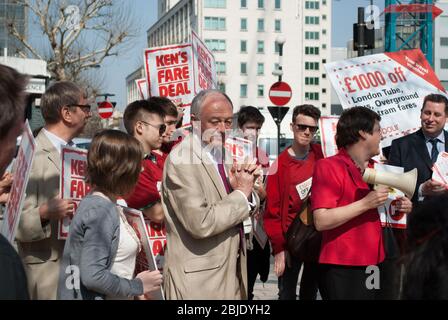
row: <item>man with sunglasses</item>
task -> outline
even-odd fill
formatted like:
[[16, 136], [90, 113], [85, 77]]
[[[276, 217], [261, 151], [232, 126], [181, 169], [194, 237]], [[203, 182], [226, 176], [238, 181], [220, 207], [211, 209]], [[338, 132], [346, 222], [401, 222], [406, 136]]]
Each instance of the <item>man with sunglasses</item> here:
[[[293, 144], [280, 154], [276, 162], [272, 166], [273, 170], [268, 175], [266, 188], [267, 196], [264, 220], [264, 227], [271, 243], [273, 254], [275, 258], [274, 265], [274, 271], [278, 277], [279, 295], [279, 300], [295, 300], [297, 296], [296, 291], [299, 273], [302, 262], [288, 253], [286, 246], [286, 233], [291, 223], [308, 199], [314, 167], [317, 160], [323, 158], [320, 144], [311, 143], [318, 128], [318, 120], [320, 116], [320, 110], [311, 105], [301, 105], [294, 108], [291, 126], [294, 137]], [[318, 280], [316, 270], [316, 263], [306, 261], [304, 265], [304, 271], [302, 275], [300, 289], [300, 299], [312, 300], [316, 298]]]
[[143, 169], [140, 175], [136, 186], [132, 194], [125, 198], [128, 206], [142, 211], [145, 216], [155, 223], [162, 223], [164, 215], [160, 202], [160, 187], [162, 179], [163, 165], [158, 161], [154, 151], [160, 149], [162, 142], [162, 138], [166, 130], [166, 125], [164, 122], [165, 112], [161, 106], [153, 101], [149, 100], [139, 100], [133, 102], [126, 107], [123, 119], [125, 127], [128, 133], [136, 138], [141, 144], [145, 155], [142, 164]]
[[74, 210], [74, 204], [69, 200], [60, 199], [60, 188], [59, 184], [61, 171], [61, 147], [67, 145], [73, 145], [72, 140], [82, 132], [91, 114], [83, 90], [71, 81], [61, 81], [55, 83], [48, 88], [41, 98], [41, 112], [46, 124], [36, 136], [36, 154], [32, 167], [26, 191], [26, 195], [16, 237], [18, 245], [18, 251], [24, 262], [27, 273], [30, 297], [34, 299], [56, 299], [60, 260], [64, 246], [64, 241], [57, 239], [58, 221], [64, 217], [72, 215]]
[[178, 122], [178, 111], [176, 106], [169, 98], [163, 97], [154, 96], [149, 98], [150, 104], [156, 104], [163, 109], [165, 114], [164, 121], [166, 128], [165, 132], [162, 136], [162, 144], [160, 148], [154, 152], [157, 156], [157, 160], [162, 168], [167, 157], [173, 147], [181, 141], [180, 139], [174, 139], [174, 134], [176, 130], [176, 126]]

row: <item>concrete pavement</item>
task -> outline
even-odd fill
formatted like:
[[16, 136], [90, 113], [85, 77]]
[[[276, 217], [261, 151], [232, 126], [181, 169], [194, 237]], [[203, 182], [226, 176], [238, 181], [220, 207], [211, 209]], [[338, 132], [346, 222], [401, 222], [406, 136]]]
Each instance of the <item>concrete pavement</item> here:
[[[274, 260], [272, 256], [271, 258], [270, 270], [269, 274], [268, 279], [264, 284], [260, 281], [258, 277], [254, 286], [254, 300], [278, 300], [278, 279], [274, 272]], [[296, 292], [299, 293], [299, 285], [302, 272], [302, 268], [299, 274], [299, 279], [297, 287]], [[317, 294], [317, 300], [321, 300], [320, 292]]]

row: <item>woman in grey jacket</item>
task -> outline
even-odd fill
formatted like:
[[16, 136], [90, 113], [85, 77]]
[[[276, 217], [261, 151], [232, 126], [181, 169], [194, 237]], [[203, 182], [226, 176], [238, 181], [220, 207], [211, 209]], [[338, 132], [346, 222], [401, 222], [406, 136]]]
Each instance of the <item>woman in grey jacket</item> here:
[[58, 299], [73, 299], [78, 300], [101, 299], [128, 299], [158, 290], [162, 282], [162, 276], [159, 271], [143, 271], [133, 278], [136, 256], [141, 247], [140, 242], [134, 231], [127, 223], [122, 212], [116, 206], [116, 199], [123, 196], [132, 191], [137, 181], [141, 168], [142, 151], [139, 143], [136, 139], [117, 130], [104, 130], [95, 136], [90, 147], [88, 155], [87, 178], [92, 188], [92, 192], [82, 200], [71, 223], [68, 239], [65, 244], [59, 279], [58, 294]]

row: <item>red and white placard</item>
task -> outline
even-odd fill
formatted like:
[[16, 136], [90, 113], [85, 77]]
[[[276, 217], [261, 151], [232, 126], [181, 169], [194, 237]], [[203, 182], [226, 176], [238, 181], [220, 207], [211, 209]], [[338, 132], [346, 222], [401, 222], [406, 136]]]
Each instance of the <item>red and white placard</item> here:
[[35, 155], [36, 145], [33, 135], [29, 126], [28, 120], [26, 120], [19, 148], [12, 173], [14, 178], [10, 191], [9, 199], [4, 213], [3, 222], [1, 230], [1, 234], [13, 244], [14, 244], [14, 240], [21, 214], [24, 200], [26, 195], [25, 193], [28, 182], [33, 160]]
[[447, 94], [443, 87], [420, 49], [395, 52], [389, 52], [350, 59], [326, 64], [325, 67], [334, 88], [344, 109], [350, 108], [354, 106], [364, 106], [376, 112], [382, 117], [381, 123], [382, 137], [383, 135], [382, 147], [390, 146], [392, 140], [411, 133], [420, 128], [420, 112], [425, 95], [433, 93]]
[[[75, 212], [81, 200], [89, 193], [91, 188], [89, 184], [86, 183], [87, 157], [87, 150], [64, 146], [61, 149], [61, 160], [60, 193], [62, 199], [68, 199], [73, 201], [75, 207], [74, 212]], [[69, 227], [72, 219], [67, 217], [59, 221], [58, 230], [58, 239], [63, 240], [67, 239], [69, 231]]]

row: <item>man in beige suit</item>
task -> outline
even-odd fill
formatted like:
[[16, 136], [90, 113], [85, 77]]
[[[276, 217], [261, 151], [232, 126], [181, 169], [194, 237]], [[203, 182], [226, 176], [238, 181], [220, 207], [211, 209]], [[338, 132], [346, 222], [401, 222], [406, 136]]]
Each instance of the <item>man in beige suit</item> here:
[[61, 168], [60, 146], [71, 144], [71, 140], [80, 134], [90, 116], [90, 106], [86, 104], [83, 91], [74, 82], [62, 81], [54, 84], [45, 92], [41, 99], [41, 111], [46, 124], [36, 137], [37, 148], [31, 171], [22, 213], [16, 237], [18, 244], [19, 253], [24, 262], [28, 280], [29, 291], [31, 299], [56, 299], [60, 260], [64, 246], [64, 241], [57, 239], [57, 233], [58, 221], [66, 216], [73, 214], [73, 203], [59, 198], [59, 183]]
[[239, 165], [233, 165], [230, 155], [223, 151], [223, 136], [232, 126], [233, 108], [230, 99], [224, 94], [216, 90], [207, 90], [199, 93], [193, 101], [191, 110], [194, 132], [172, 150], [165, 163], [162, 188], [162, 203], [166, 218], [167, 228], [167, 248], [164, 269], [164, 286], [166, 299], [247, 299], [246, 249], [242, 223], [258, 206], [258, 197], [252, 192], [255, 179], [260, 170], [254, 161]]

